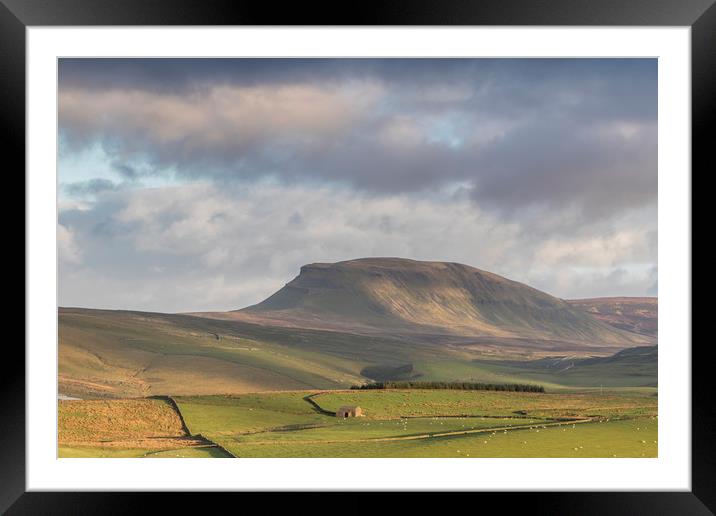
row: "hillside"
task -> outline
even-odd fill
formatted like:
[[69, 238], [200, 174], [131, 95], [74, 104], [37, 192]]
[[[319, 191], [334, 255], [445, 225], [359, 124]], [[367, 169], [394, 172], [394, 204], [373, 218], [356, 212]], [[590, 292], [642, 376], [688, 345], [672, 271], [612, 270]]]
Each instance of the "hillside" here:
[[658, 376], [658, 346], [641, 346], [622, 350], [612, 355], [604, 357], [579, 357], [572, 356], [552, 357], [529, 361], [495, 361], [489, 362], [477, 361], [478, 365], [500, 375], [513, 375], [524, 380], [568, 386], [583, 386], [638, 387], [656, 387]]
[[[191, 394], [226, 394], [272, 390], [287, 390], [343, 387], [360, 380], [361, 362], [319, 352], [327, 339], [319, 336], [311, 340], [314, 346], [301, 346], [301, 341], [309, 340], [305, 333], [299, 332], [285, 338], [259, 327], [179, 315], [121, 311], [59, 308], [59, 394], [82, 398], [107, 398]], [[392, 348], [389, 343], [383, 346], [389, 353]]]
[[237, 321], [229, 321], [197, 317], [189, 315], [75, 308], [60, 308], [58, 313], [59, 333], [59, 394], [82, 398], [107, 398], [161, 395], [232, 394], [260, 391], [343, 388], [367, 380], [360, 372], [366, 367], [378, 364], [407, 363], [418, 360], [430, 362], [447, 358], [459, 360], [474, 358], [481, 355], [457, 344], [430, 343], [387, 336], [367, 336], [341, 332], [264, 326]]
[[[302, 266], [299, 276], [263, 302], [242, 310], [221, 313], [173, 314], [70, 308], [59, 309], [59, 394], [84, 398], [105, 398], [168, 395], [234, 394], [259, 391], [343, 388], [377, 378], [395, 379], [416, 376], [422, 379], [443, 381], [460, 380], [519, 383], [545, 371], [539, 359], [605, 357], [623, 349], [657, 343], [655, 337], [623, 331], [593, 317], [590, 312], [520, 283], [461, 264], [378, 258]], [[614, 383], [608, 367], [601, 367], [590, 379], [596, 385]], [[572, 381], [549, 374], [550, 389]], [[517, 365], [517, 361], [536, 361], [537, 370]]]
[[230, 318], [274, 325], [369, 332], [407, 333], [572, 342], [619, 348], [652, 343], [648, 338], [617, 329], [594, 318], [564, 301], [521, 283], [462, 264], [442, 262], [425, 262], [394, 258], [367, 258], [329, 264], [317, 263], [303, 266], [298, 276], [273, 295], [257, 305], [225, 314], [203, 314], [208, 316]]
[[656, 337], [658, 333], [658, 297], [612, 297], [608, 298], [580, 299], [567, 301], [572, 305], [583, 309], [599, 320], [617, 328], [644, 335]]

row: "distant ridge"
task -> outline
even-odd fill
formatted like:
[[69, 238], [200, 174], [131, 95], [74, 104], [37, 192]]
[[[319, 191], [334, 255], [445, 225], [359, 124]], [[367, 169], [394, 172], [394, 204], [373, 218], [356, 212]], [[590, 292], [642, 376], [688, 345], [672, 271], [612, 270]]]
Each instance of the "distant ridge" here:
[[459, 263], [420, 261], [398, 258], [362, 258], [334, 263], [315, 263], [302, 266], [299, 275], [264, 301], [250, 307], [218, 316], [281, 326], [333, 329], [341, 331], [356, 330], [395, 333], [415, 333], [575, 342], [617, 348], [622, 348], [655, 343], [647, 336], [628, 332], [605, 323], [592, 316], [583, 309], [526, 285], [483, 270]]
[[577, 299], [567, 301], [572, 305], [583, 309], [599, 320], [617, 328], [640, 334], [656, 337], [658, 333], [658, 299], [654, 297], [606, 297], [602, 298]]

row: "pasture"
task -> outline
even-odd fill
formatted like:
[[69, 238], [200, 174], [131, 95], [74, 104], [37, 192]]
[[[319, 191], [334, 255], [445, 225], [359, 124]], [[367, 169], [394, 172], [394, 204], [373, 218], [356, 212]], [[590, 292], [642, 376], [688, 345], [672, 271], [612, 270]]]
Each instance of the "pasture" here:
[[658, 457], [657, 419], [619, 420], [601, 423], [586, 423], [543, 428], [538, 427], [447, 437], [435, 437], [422, 439], [366, 442], [332, 442], [316, 443], [294, 442], [287, 440], [269, 445], [246, 442], [232, 446], [232, 452], [239, 457], [305, 457], [372, 458], [546, 458], [638, 458]]
[[[655, 397], [635, 392], [578, 393], [558, 394], [441, 390], [377, 390], [373, 391], [307, 391], [225, 396], [179, 397], [176, 401], [192, 434], [200, 433], [238, 457], [619, 457], [655, 457], [657, 453], [657, 401]], [[342, 419], [321, 412], [331, 412], [343, 405], [361, 405], [366, 417]], [[309, 395], [319, 408], [307, 401]]]

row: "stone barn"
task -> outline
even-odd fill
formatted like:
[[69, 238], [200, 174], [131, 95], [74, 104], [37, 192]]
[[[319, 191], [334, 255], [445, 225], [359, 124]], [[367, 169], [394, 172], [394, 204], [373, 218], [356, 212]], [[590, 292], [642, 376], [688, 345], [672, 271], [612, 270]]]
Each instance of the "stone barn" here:
[[336, 413], [336, 417], [344, 418], [351, 417], [358, 417], [362, 416], [362, 409], [358, 406], [341, 406]]

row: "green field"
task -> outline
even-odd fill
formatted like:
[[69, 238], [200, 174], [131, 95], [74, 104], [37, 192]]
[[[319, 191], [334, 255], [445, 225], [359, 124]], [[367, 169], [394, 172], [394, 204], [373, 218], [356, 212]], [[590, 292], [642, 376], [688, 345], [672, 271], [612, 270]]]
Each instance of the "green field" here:
[[171, 458], [230, 458], [231, 456], [218, 447], [192, 447], [158, 451], [147, 448], [113, 449], [109, 448], [85, 446], [79, 447], [71, 447], [61, 446], [59, 449], [59, 457], [64, 458]]
[[656, 415], [657, 401], [655, 397], [627, 392], [621, 393], [614, 391], [586, 393], [526, 393], [446, 390], [374, 390], [370, 391], [340, 391], [322, 394], [314, 398], [327, 410], [335, 410], [342, 405], [360, 405], [365, 411], [367, 418], [389, 418], [398, 415], [402, 417], [459, 415], [502, 417], [514, 417], [518, 411], [525, 415], [543, 418], [561, 418], [592, 417], [605, 418], [649, 416]]
[[144, 457], [151, 458], [231, 458], [232, 456], [219, 447], [194, 447], [190, 448], [159, 451], [147, 453]]
[[58, 449], [58, 457], [63, 458], [138, 458], [143, 457], [152, 450], [144, 448], [136, 448], [118, 449], [96, 446], [60, 446]]
[[370, 443], [358, 442], [335, 442], [319, 444], [293, 443], [288, 441], [266, 445], [246, 443], [233, 446], [232, 451], [240, 457], [283, 457], [408, 458], [413, 457], [456, 458], [460, 457], [485, 458], [565, 458], [634, 457], [638, 458], [657, 457], [657, 419], [637, 419], [602, 423], [577, 424], [572, 426], [520, 430], [450, 437], [437, 437], [425, 439]]
[[322, 413], [305, 400], [311, 392], [275, 393], [229, 396], [178, 397], [176, 401], [192, 434], [200, 433], [238, 457], [610, 457], [654, 457], [657, 453], [657, 398], [647, 394], [614, 391], [605, 393], [553, 394], [441, 390], [378, 390], [374, 391], [337, 391], [314, 393], [312, 399], [327, 411], [335, 411], [340, 405], [357, 404], [364, 410], [365, 417], [343, 419]]

